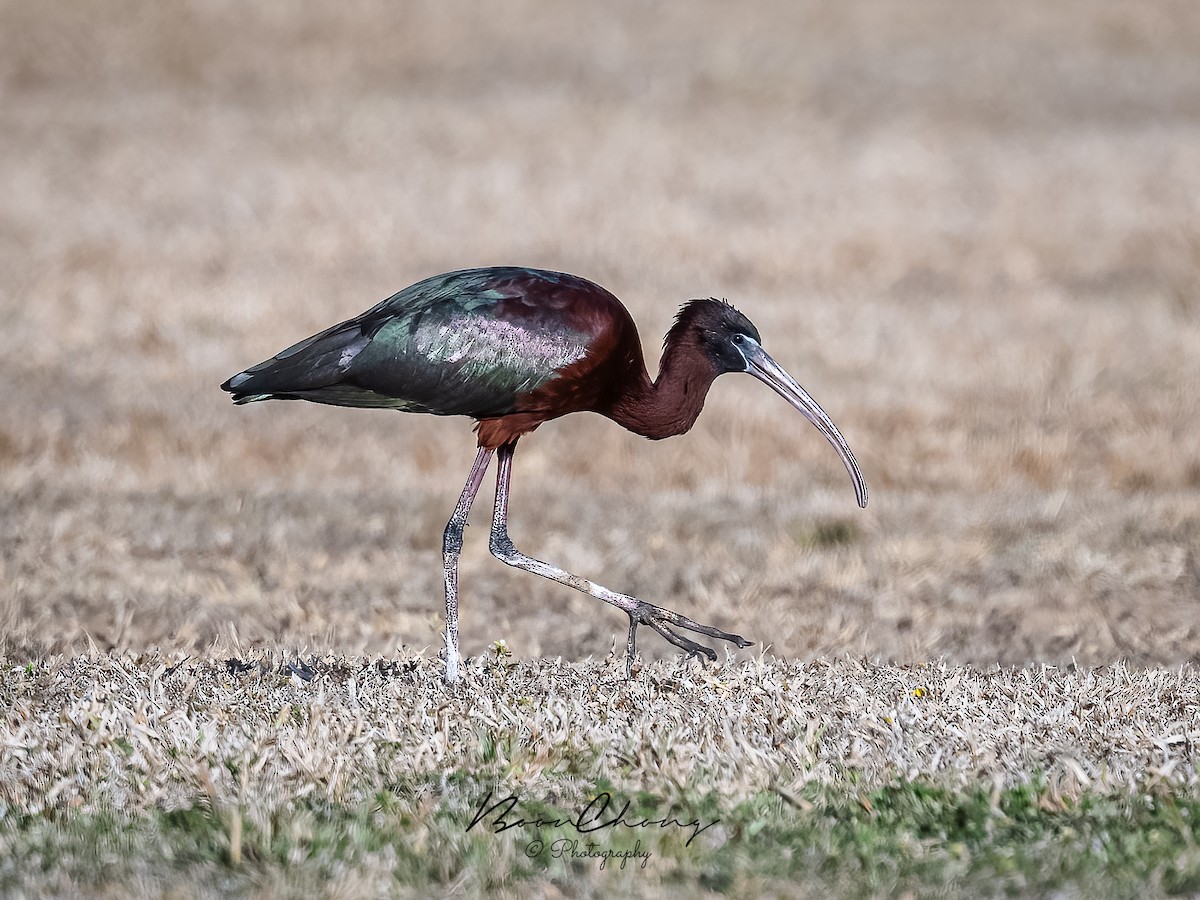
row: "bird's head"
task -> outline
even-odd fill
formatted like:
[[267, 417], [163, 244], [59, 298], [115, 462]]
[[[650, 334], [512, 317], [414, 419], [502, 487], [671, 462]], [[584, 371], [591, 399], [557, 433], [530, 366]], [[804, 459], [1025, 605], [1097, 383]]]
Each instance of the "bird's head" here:
[[824, 435], [840, 456], [852, 480], [859, 506], [865, 508], [868, 501], [867, 486], [850, 447], [834, 423], [819, 405], [761, 346], [762, 341], [759, 331], [749, 319], [726, 301], [711, 298], [691, 301], [683, 306], [665, 340], [665, 344], [692, 342], [715, 368], [716, 374], [743, 372], [750, 374], [767, 384], [804, 415]]

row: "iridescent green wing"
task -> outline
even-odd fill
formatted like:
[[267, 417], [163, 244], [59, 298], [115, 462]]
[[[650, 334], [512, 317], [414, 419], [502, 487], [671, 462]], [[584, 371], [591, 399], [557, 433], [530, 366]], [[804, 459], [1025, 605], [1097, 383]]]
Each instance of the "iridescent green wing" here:
[[462, 414], [480, 417], [503, 415], [514, 410], [520, 397], [556, 377], [559, 370], [585, 357], [592, 335], [584, 324], [571, 320], [572, 297], [581, 290], [602, 291], [587, 281], [558, 273], [512, 268], [472, 269], [436, 276], [410, 286], [357, 317], [304, 340], [223, 384], [238, 403], [267, 398], [300, 399], [345, 406], [382, 407], [444, 415]]

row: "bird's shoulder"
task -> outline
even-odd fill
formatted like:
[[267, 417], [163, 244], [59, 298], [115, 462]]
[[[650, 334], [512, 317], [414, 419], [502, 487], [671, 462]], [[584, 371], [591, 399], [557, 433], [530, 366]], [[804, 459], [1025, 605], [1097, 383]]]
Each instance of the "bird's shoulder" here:
[[604, 288], [582, 277], [554, 271], [522, 267], [486, 267], [460, 270], [426, 278], [394, 294], [357, 318], [364, 326], [395, 321], [418, 324], [431, 314], [440, 319], [492, 318], [541, 329], [561, 328], [581, 332], [590, 332], [629, 317], [618, 299]]

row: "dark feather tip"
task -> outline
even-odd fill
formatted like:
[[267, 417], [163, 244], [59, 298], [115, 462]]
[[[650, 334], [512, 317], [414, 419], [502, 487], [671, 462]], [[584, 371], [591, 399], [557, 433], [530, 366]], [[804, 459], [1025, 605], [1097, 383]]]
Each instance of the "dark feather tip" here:
[[221, 385], [221, 389], [228, 392], [234, 392], [251, 377], [250, 373], [243, 371], [233, 376]]

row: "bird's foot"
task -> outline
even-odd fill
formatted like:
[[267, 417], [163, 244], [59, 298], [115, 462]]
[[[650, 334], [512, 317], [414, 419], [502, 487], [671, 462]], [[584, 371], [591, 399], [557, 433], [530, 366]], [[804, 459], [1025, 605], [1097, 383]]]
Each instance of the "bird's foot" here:
[[695, 642], [673, 631], [669, 625], [714, 637], [732, 643], [739, 648], [745, 648], [753, 643], [735, 634], [728, 633], [714, 627], [698, 623], [673, 611], [638, 600], [633, 611], [628, 613], [630, 621], [627, 649], [627, 676], [632, 677], [632, 668], [636, 655], [636, 632], [639, 625], [647, 625], [668, 641], [683, 650], [690, 656], [702, 656], [713, 662], [718, 658], [713, 649]]

